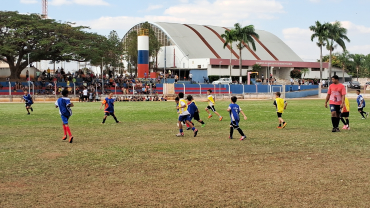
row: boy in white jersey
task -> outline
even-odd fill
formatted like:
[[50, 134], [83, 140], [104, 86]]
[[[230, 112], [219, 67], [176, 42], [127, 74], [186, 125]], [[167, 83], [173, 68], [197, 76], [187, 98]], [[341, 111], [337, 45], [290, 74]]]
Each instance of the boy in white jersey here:
[[215, 114], [219, 116], [219, 120], [222, 121], [223, 117], [216, 111], [215, 106], [215, 98], [211, 95], [212, 91], [213, 90], [209, 89], [207, 91], [207, 99], [208, 105], [206, 109], [205, 107], [206, 112], [209, 114], [208, 118], [211, 118], [212, 116], [212, 115], [209, 110], [212, 110]]
[[178, 111], [179, 109], [179, 114], [180, 114], [178, 119], [179, 129], [179, 133], [175, 135], [178, 137], [183, 137], [184, 135], [182, 126], [182, 122], [185, 121], [186, 124], [192, 129], [194, 133], [194, 137], [196, 137], [198, 132], [198, 130], [192, 125], [191, 120], [191, 116], [188, 110], [188, 106], [187, 103], [184, 98], [184, 93], [180, 92], [178, 95], [179, 99], [179, 103], [177, 107]]

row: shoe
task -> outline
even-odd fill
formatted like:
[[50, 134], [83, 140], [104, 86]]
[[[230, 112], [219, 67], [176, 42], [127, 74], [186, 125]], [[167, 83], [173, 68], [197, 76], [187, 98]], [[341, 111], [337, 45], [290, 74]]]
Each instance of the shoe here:
[[336, 132], [336, 128], [334, 128], [333, 127], [332, 132]]
[[284, 123], [282, 127], [283, 128], [285, 128], [287, 124], [288, 123]]
[[244, 141], [242, 140], [246, 139], [246, 136], [242, 136], [240, 140], [240, 141]]
[[30, 113], [26, 114], [29, 115], [30, 115]]
[[366, 113], [366, 118], [368, 118], [369, 114], [369, 112]]
[[347, 125], [344, 125], [342, 129], [346, 130], [347, 129]]
[[192, 128], [188, 127], [187, 128], [186, 130], [190, 130]]
[[340, 132], [340, 129], [338, 128], [336, 128], [336, 132]]
[[117, 122], [115, 123], [122, 123], [119, 121]]
[[196, 128], [194, 131], [194, 137], [196, 137], [198, 132], [198, 130]]
[[284, 128], [281, 126], [276, 127], [279, 129], [280, 129]]
[[361, 119], [363, 120], [367, 118], [362, 117]]
[[33, 112], [33, 108], [30, 108], [32, 112]]
[[212, 115], [210, 115], [209, 114], [208, 119], [212, 117]]
[[183, 137], [184, 135], [184, 133], [179, 133], [175, 135], [178, 137]]
[[67, 135], [64, 135], [63, 139], [62, 137], [62, 140], [66, 140], [67, 139]]
[[220, 116], [219, 121], [222, 121], [223, 117], [221, 117]]
[[233, 139], [234, 138], [229, 136], [229, 139]]
[[205, 124], [202, 124], [201, 127], [205, 127]]
[[69, 142], [70, 143], [74, 142], [73, 141], [73, 137], [74, 136], [70, 137]]
[[347, 130], [350, 130], [350, 128], [347, 124]]

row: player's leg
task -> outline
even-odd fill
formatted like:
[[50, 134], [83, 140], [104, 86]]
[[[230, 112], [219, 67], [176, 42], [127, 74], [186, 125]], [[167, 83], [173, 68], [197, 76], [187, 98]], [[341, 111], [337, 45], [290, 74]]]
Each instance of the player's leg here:
[[205, 109], [209, 116], [207, 117], [210, 118], [212, 117], [212, 115], [209, 110], [210, 109], [212, 108], [209, 106], [208, 105], [206, 109], [205, 107]]
[[240, 128], [238, 123], [240, 122], [236, 121], [233, 121], [232, 124], [233, 124], [233, 128], [237, 130], [241, 136], [241, 140], [240, 138], [241, 141], [245, 139], [246, 137], [242, 130]]
[[234, 130], [233, 123], [231, 120], [230, 126], [230, 130], [229, 139], [233, 139], [233, 132]]
[[29, 107], [33, 113], [32, 103], [30, 106], [29, 104]]
[[105, 112], [105, 115], [103, 119], [102, 124], [105, 124], [106, 118], [108, 117], [109, 113], [107, 112]]
[[69, 117], [68, 117], [61, 115], [62, 120], [64, 125], [65, 131], [65, 135], [67, 135], [68, 134], [70, 138], [69, 141], [69, 143], [72, 143], [73, 141], [73, 136], [69, 127], [68, 123]]
[[215, 110], [214, 112], [217, 116], [218, 114], [219, 120], [220, 121], [222, 121], [223, 117]]
[[190, 115], [188, 115], [186, 119], [186, 122], [191, 129], [192, 129], [194, 133], [194, 137], [196, 137], [198, 132], [198, 130], [194, 127], [192, 121], [191, 123], [191, 119], [192, 119]]
[[279, 122], [279, 126], [277, 128], [281, 129], [282, 127], [282, 123], [281, 118], [282, 114], [278, 112], [277, 113], [278, 120]]
[[179, 116], [178, 120], [179, 132], [180, 133], [176, 134], [177, 137], [181, 137], [184, 136], [183, 130], [182, 123], [184, 120], [184, 116]]
[[30, 114], [28, 105], [26, 103], [25, 107], [28, 113], [28, 116]]
[[200, 118], [199, 112], [195, 112], [194, 117], [195, 120], [202, 124], [202, 127], [206, 126], [205, 125], [204, 120], [203, 122]]
[[67, 130], [65, 125], [63, 121], [62, 123], [64, 132], [64, 136], [63, 136], [62, 140], [66, 140], [67, 138]]
[[118, 123], [122, 123], [119, 121], [118, 121], [114, 113], [115, 112], [111, 113], [111, 114], [115, 120], [117, 124]]

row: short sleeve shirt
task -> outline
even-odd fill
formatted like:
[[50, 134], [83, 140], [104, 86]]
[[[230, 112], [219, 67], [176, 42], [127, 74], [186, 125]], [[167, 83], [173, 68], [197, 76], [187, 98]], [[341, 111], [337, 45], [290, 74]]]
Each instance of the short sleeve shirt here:
[[330, 99], [329, 104], [336, 105], [341, 105], [343, 101], [342, 100], [342, 95], [346, 95], [346, 90], [343, 84], [338, 83], [340, 84], [332, 84], [329, 86], [328, 93], [330, 95]]

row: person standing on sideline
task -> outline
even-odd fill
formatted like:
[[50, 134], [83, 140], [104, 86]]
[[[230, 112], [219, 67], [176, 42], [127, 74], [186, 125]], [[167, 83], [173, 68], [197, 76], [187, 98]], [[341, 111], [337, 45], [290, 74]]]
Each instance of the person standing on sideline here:
[[294, 85], [294, 81], [293, 78], [290, 78], [291, 85]]
[[330, 103], [330, 109], [332, 117], [331, 118], [333, 127], [332, 132], [340, 132], [339, 128], [338, 128], [340, 121], [340, 117], [341, 109], [343, 108], [345, 104], [345, 100], [346, 90], [344, 86], [340, 83], [339, 82], [339, 77], [335, 74], [332, 78], [332, 83], [329, 87], [325, 103], [325, 108], [327, 108], [327, 104], [330, 99], [329, 105]]
[[366, 119], [368, 117], [369, 113], [364, 111], [363, 112], [363, 108], [365, 108], [366, 104], [364, 99], [362, 95], [360, 94], [360, 90], [357, 90], [356, 93], [358, 95], [357, 100], [358, 108], [358, 112], [361, 114], [362, 118], [362, 119]]
[[189, 80], [191, 84], [192, 82], [192, 76], [193, 76], [190, 71], [189, 76]]
[[261, 79], [263, 85], [264, 82], [264, 75], [262, 73]]

